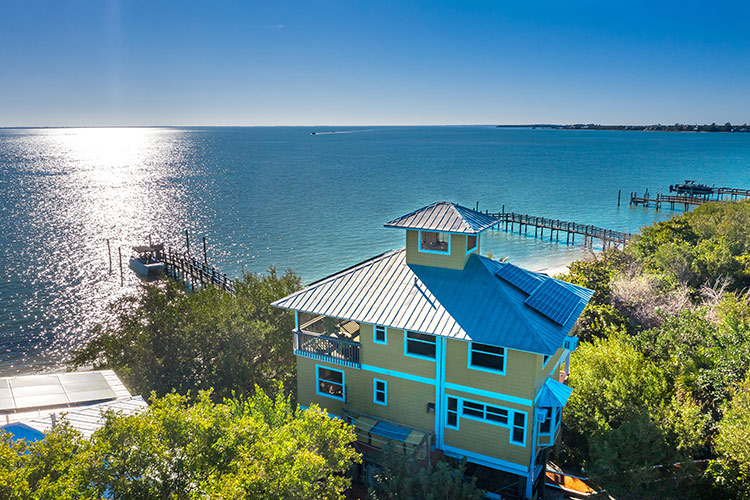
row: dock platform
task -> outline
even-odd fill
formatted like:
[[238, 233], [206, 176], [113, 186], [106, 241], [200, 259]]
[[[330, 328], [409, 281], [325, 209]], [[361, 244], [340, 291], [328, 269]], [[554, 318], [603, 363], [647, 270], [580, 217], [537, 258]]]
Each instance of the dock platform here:
[[187, 286], [194, 289], [210, 286], [214, 286], [227, 292], [233, 295], [235, 293], [233, 280], [227, 277], [227, 275], [218, 271], [215, 267], [209, 266], [205, 260], [201, 260], [187, 254], [173, 251], [170, 247], [164, 255], [165, 271], [166, 275], [177, 281], [181, 281]]
[[593, 248], [594, 239], [600, 241], [603, 249], [624, 245], [633, 237], [631, 233], [623, 232], [575, 222], [504, 211], [498, 213], [484, 212], [489, 215], [498, 219], [500, 223], [492, 228], [496, 229], [502, 227], [507, 232], [515, 232], [516, 224], [518, 228], [518, 234], [528, 234], [528, 228], [534, 228], [534, 237], [543, 239], [545, 228], [548, 232], [550, 241], [560, 241], [560, 233], [564, 232], [566, 244], [575, 244], [576, 235], [583, 236], [583, 246], [587, 248]]

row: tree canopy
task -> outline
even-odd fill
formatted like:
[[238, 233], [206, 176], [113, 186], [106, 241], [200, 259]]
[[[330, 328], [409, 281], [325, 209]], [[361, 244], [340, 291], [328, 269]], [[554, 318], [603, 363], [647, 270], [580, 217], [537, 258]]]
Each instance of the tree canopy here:
[[76, 366], [93, 364], [96, 368], [107, 367], [113, 369], [133, 392], [146, 394], [153, 391], [162, 396], [174, 390], [181, 394], [210, 389], [217, 400], [236, 394], [250, 393], [255, 385], [268, 389], [280, 381], [288, 387], [295, 387], [294, 357], [291, 346], [291, 333], [295, 325], [292, 313], [271, 307], [270, 303], [301, 288], [299, 277], [290, 271], [279, 276], [273, 267], [266, 275], [246, 274], [235, 285], [236, 296], [215, 288], [186, 293], [182, 286], [169, 280], [143, 285], [138, 293], [114, 301], [110, 307], [111, 319], [97, 327], [90, 343], [76, 352], [72, 363]]
[[41, 499], [92, 499], [96, 498], [133, 499], [153, 498], [186, 499], [210, 498], [223, 499], [341, 499], [350, 482], [344, 473], [361, 458], [350, 444], [357, 438], [351, 427], [314, 406], [306, 410], [294, 409], [290, 400], [281, 390], [272, 398], [259, 388], [253, 397], [214, 403], [208, 392], [201, 392], [195, 399], [173, 394], [155, 399], [147, 410], [136, 416], [124, 416], [109, 412], [103, 425], [88, 441], [63, 421], [38, 442], [13, 441], [5, 434], [0, 439], [0, 490], [2, 497], [14, 500]]
[[[743, 383], [750, 373], [750, 266], [750, 201], [727, 203], [707, 203], [690, 212], [645, 228], [624, 250], [610, 249], [593, 260], [574, 263], [563, 278], [596, 291], [593, 300], [579, 322], [580, 348], [572, 356], [569, 382], [574, 391], [564, 411], [565, 443], [557, 459], [584, 465], [588, 473], [619, 498], [728, 498], [749, 494], [737, 486], [748, 479], [749, 464], [738, 438], [750, 421], [747, 411], [738, 410], [743, 404]], [[707, 459], [712, 465], [703, 473]]]

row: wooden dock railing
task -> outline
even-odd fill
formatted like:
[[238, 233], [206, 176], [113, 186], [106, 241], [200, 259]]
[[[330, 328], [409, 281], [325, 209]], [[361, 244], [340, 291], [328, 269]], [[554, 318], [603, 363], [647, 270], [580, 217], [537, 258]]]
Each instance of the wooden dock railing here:
[[497, 218], [501, 223], [494, 227], [503, 226], [506, 231], [514, 232], [514, 228], [518, 224], [518, 234], [528, 234], [528, 227], [534, 227], [534, 237], [544, 238], [544, 229], [549, 230], [549, 238], [551, 242], [555, 236], [558, 242], [561, 231], [566, 234], [566, 244], [575, 244], [575, 235], [582, 235], [584, 239], [583, 243], [584, 247], [593, 248], [593, 240], [600, 240], [603, 248], [627, 244], [633, 234], [599, 227], [592, 225], [587, 225], [574, 222], [511, 212], [492, 213], [484, 212], [492, 217]]
[[682, 206], [684, 210], [688, 210], [692, 206], [696, 206], [717, 200], [706, 197], [698, 196], [674, 195], [664, 195], [657, 193], [655, 198], [651, 198], [647, 192], [642, 196], [638, 196], [637, 193], [631, 193], [630, 204], [632, 205], [648, 207], [653, 206], [658, 210], [668, 203], [670, 209], [674, 210], [676, 205]]
[[205, 288], [208, 286], [214, 286], [234, 295], [234, 282], [225, 274], [220, 272], [215, 268], [207, 264], [205, 260], [201, 260], [186, 254], [175, 252], [170, 248], [164, 253], [165, 273], [172, 278], [183, 283], [192, 288]]

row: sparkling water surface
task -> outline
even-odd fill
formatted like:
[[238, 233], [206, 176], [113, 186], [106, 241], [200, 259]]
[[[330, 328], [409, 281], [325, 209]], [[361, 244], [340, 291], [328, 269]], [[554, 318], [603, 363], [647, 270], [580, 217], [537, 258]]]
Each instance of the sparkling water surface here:
[[[105, 317], [107, 302], [134, 289], [140, 280], [126, 267], [131, 246], [153, 239], [183, 250], [185, 229], [190, 230], [192, 253], [202, 253], [201, 237], [208, 238], [208, 260], [232, 277], [244, 271], [263, 272], [273, 265], [282, 270], [292, 267], [306, 283], [403, 244], [403, 231], [382, 228], [384, 222], [432, 202], [446, 200], [493, 211], [502, 209], [628, 231], [673, 215], [674, 211], [628, 206], [629, 191], [666, 192], [668, 185], [688, 179], [732, 187], [750, 187], [750, 134], [710, 134], [500, 129], [492, 127], [403, 127], [369, 128], [294, 127], [290, 128], [174, 128], [0, 129], [0, 358], [0, 374], [43, 371], [59, 368], [72, 348], [83, 344], [93, 326]], [[491, 230], [483, 235], [481, 250], [533, 269], [564, 264], [584, 255], [584, 249]], [[122, 248], [125, 286], [121, 286], [117, 250]], [[113, 271], [109, 271], [106, 239], [111, 240]], [[622, 190], [622, 207], [617, 207], [617, 190]], [[309, 132], [338, 131], [334, 134], [313, 135]]]

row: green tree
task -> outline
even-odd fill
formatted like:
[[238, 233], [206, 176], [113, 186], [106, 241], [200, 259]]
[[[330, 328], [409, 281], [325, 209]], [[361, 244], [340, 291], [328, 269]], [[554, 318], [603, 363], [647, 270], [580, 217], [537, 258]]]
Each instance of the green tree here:
[[191, 391], [212, 389], [215, 399], [220, 400], [234, 393], [243, 394], [257, 385], [269, 390], [278, 381], [294, 388], [295, 375], [290, 336], [294, 326], [293, 313], [270, 307], [270, 302], [300, 289], [300, 278], [290, 271], [281, 276], [272, 268], [267, 275], [246, 274], [235, 285], [235, 297], [214, 287], [188, 294], [179, 284], [167, 281], [142, 286], [139, 294], [118, 299], [110, 307], [113, 319], [97, 327], [93, 340], [75, 354], [72, 364], [76, 366], [91, 364], [98, 368], [104, 367], [113, 368], [133, 392], [166, 394], [173, 390], [183, 394]]
[[642, 410], [651, 415], [669, 399], [669, 389], [665, 373], [655, 364], [647, 359], [633, 347], [623, 334], [615, 334], [606, 339], [595, 339], [590, 343], [584, 343], [572, 354], [569, 384], [574, 390], [563, 412], [567, 426], [582, 436], [590, 436], [617, 427]]
[[723, 416], [718, 425], [718, 430], [715, 440], [715, 447], [718, 457], [710, 464], [709, 471], [715, 479], [719, 486], [726, 489], [733, 497], [745, 500], [750, 498], [750, 417], [750, 376], [745, 381], [737, 385], [733, 393], [732, 399], [724, 405]]
[[378, 472], [373, 475], [369, 495], [372, 500], [480, 500], [484, 498], [484, 492], [476, 486], [476, 478], [468, 478], [465, 474], [466, 462], [461, 460], [456, 468], [444, 461], [440, 461], [433, 466], [418, 463], [414, 458], [406, 456], [394, 449], [387, 449], [382, 456], [382, 463]]
[[105, 423], [88, 441], [63, 422], [38, 443], [12, 442], [7, 436], [0, 436], [0, 486], [1, 497], [15, 500], [60, 499], [89, 499], [106, 497], [116, 499], [279, 499], [300, 500], [312, 498], [343, 499], [350, 482], [344, 473], [361, 459], [351, 445], [356, 437], [351, 427], [340, 420], [331, 418], [316, 406], [306, 410], [295, 409], [279, 386], [277, 395], [271, 398], [259, 387], [252, 398], [214, 403], [206, 391], [194, 398], [172, 394], [154, 400], [148, 409], [136, 416], [123, 416], [110, 411], [105, 416]]
[[96, 475], [96, 468], [102, 464], [93, 455], [89, 442], [63, 420], [42, 440], [28, 443], [23, 440], [13, 441], [9, 435], [0, 431], [0, 498], [15, 500], [64, 500], [101, 498], [103, 490], [92, 483]]

